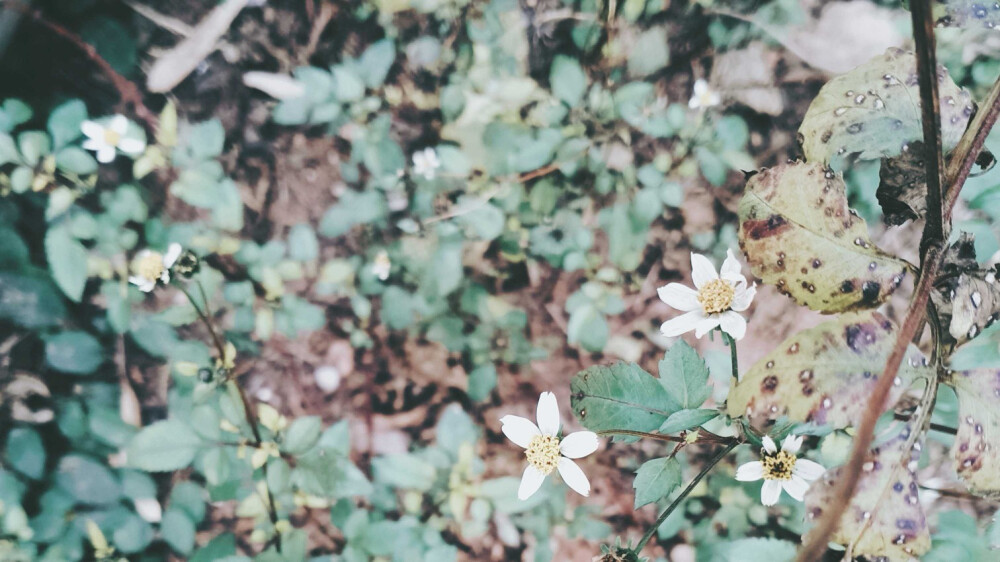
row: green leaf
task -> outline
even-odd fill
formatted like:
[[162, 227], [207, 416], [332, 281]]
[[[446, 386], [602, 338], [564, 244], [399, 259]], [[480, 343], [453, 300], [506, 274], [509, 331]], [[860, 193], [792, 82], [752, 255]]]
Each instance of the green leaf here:
[[57, 470], [56, 480], [59, 486], [67, 492], [80, 503], [92, 505], [108, 505], [116, 503], [121, 496], [121, 486], [113, 472], [104, 464], [88, 456], [77, 454], [69, 454], [60, 460]]
[[46, 363], [54, 369], [66, 373], [81, 375], [87, 375], [93, 373], [106, 359], [103, 347], [98, 340], [86, 332], [78, 331], [66, 331], [47, 338], [45, 342], [45, 355]]
[[32, 109], [26, 104], [20, 100], [16, 99], [5, 99], [0, 110], [0, 132], [8, 133], [17, 126], [30, 120], [33, 114]]
[[152, 541], [154, 533], [151, 525], [135, 514], [128, 514], [121, 524], [116, 525], [112, 534], [111, 538], [116, 548], [125, 554], [135, 554], [144, 551]]
[[549, 78], [553, 94], [571, 107], [576, 107], [582, 100], [588, 85], [588, 77], [576, 59], [565, 55], [557, 55], [553, 60], [550, 70]]
[[393, 454], [374, 458], [371, 463], [376, 482], [396, 488], [410, 490], [427, 491], [433, 486], [436, 476], [436, 471], [434, 466], [414, 454], [407, 453], [403, 454]]
[[319, 255], [319, 243], [314, 231], [309, 224], [297, 224], [290, 229], [288, 240], [289, 250], [289, 254], [292, 259], [305, 262], [316, 260]]
[[8, 432], [5, 453], [8, 464], [17, 471], [31, 479], [37, 480], [44, 476], [45, 471], [46, 453], [44, 445], [40, 436], [34, 429], [23, 427], [17, 427]]
[[664, 457], [650, 460], [642, 464], [636, 473], [633, 485], [635, 492], [634, 510], [654, 502], [668, 495], [681, 485], [682, 479], [681, 468], [675, 457], [668, 458]]
[[728, 542], [717, 543], [713, 549], [710, 562], [791, 562], [795, 559], [796, 551], [796, 544], [792, 542], [770, 538], [758, 538], [746, 538]]
[[136, 43], [132, 33], [116, 20], [109, 17], [98, 16], [86, 21], [80, 30], [80, 35], [82, 39], [93, 46], [102, 58], [108, 62], [116, 72], [127, 76], [131, 75], [137, 60], [137, 52]]
[[354, 70], [343, 65], [339, 65], [332, 68], [332, 72], [334, 83], [334, 89], [337, 99], [343, 102], [351, 102], [360, 100], [364, 96], [365, 90], [365, 84], [362, 79]]
[[653, 27], [641, 33], [630, 50], [627, 63], [630, 77], [644, 77], [655, 73], [669, 64], [670, 55], [668, 42], [667, 31], [665, 27]]
[[[842, 170], [849, 157], [856, 154], [863, 159], [894, 157], [902, 153], [908, 144], [923, 138], [915, 55], [892, 47], [886, 53], [828, 82], [812, 102], [798, 131], [807, 161], [831, 165], [836, 170]], [[939, 84], [943, 148], [947, 152], [956, 146], [974, 110], [969, 92], [957, 86], [943, 67], [939, 67]]]
[[236, 555], [236, 544], [235, 535], [229, 532], [226, 532], [216, 536], [208, 543], [193, 554], [189, 562], [238, 562], [230, 559]]
[[47, 126], [55, 147], [62, 147], [81, 136], [81, 125], [88, 117], [86, 106], [82, 100], [75, 99], [66, 102], [55, 108], [49, 116]]
[[478, 402], [485, 400], [496, 386], [497, 382], [497, 376], [496, 367], [490, 363], [478, 366], [469, 373], [469, 377], [467, 393], [470, 399]]
[[11, 163], [19, 163], [21, 159], [20, 153], [13, 138], [9, 134], [0, 133], [0, 165]]
[[56, 165], [62, 171], [82, 176], [96, 173], [98, 169], [98, 163], [91, 154], [78, 147], [72, 146], [61, 149], [56, 155]]
[[318, 416], [303, 416], [294, 420], [285, 433], [281, 446], [282, 451], [292, 455], [301, 455], [316, 445], [322, 431], [322, 419]]
[[191, 125], [187, 133], [186, 140], [188, 148], [194, 158], [200, 160], [206, 160], [218, 157], [223, 153], [225, 138], [225, 131], [219, 119], [212, 119], [197, 124]]
[[840, 312], [854, 309], [873, 308], [885, 301], [900, 284], [907, 271], [908, 263], [882, 252], [870, 239], [866, 223], [847, 206], [846, 187], [841, 176], [827, 171], [819, 164], [797, 162], [763, 170], [749, 180], [739, 207], [740, 227], [740, 243], [754, 274], [803, 305], [822, 312]]
[[997, 438], [1000, 434], [1000, 369], [978, 369], [974, 370], [954, 372], [946, 382], [955, 388], [959, 403], [957, 432], [951, 450], [955, 469], [970, 491], [978, 495], [995, 499], [1000, 497], [1000, 443]]
[[53, 284], [45, 277], [7, 273], [0, 273], [0, 319], [8, 320], [20, 326], [31, 329], [39, 329], [54, 326], [60, 323], [66, 312], [63, 299]]
[[[883, 370], [896, 338], [896, 327], [880, 313], [872, 311], [845, 314], [789, 337], [773, 351], [755, 363], [739, 382], [731, 388], [727, 403], [730, 417], [746, 417], [754, 427], [764, 429], [783, 415], [793, 421], [827, 424], [836, 429], [854, 425], [862, 417], [870, 396]], [[926, 360], [915, 346], [910, 346], [897, 375], [899, 382], [893, 385], [885, 406], [891, 408], [916, 379], [931, 378], [933, 370], [926, 366]]]
[[571, 398], [573, 411], [584, 426], [593, 431], [620, 429], [648, 432], [658, 429], [673, 411], [669, 408], [670, 398], [658, 380], [634, 363], [618, 362], [610, 366], [595, 365], [577, 374], [571, 382]]
[[47, 259], [53, 278], [58, 286], [69, 299], [80, 303], [88, 276], [88, 253], [85, 247], [71, 235], [68, 229], [63, 224], [49, 229], [46, 233], [44, 243]]
[[364, 51], [359, 59], [359, 69], [368, 88], [373, 89], [382, 86], [391, 67], [395, 60], [396, 52], [394, 40], [386, 38], [373, 43]]
[[[925, 517], [917, 495], [916, 475], [908, 467], [919, 458], [919, 451], [903, 449], [913, 430], [909, 425], [897, 424], [894, 428], [898, 433], [869, 452], [852, 498], [831, 538], [833, 542], [853, 545], [854, 556], [863, 556], [870, 560], [884, 557], [888, 560], [908, 561], [918, 557], [930, 549], [931, 541]], [[811, 518], [817, 520], [824, 515], [824, 510], [834, 502], [834, 494], [839, 493], [838, 484], [844, 467], [836, 467], [812, 484], [805, 496], [805, 507]]]
[[197, 524], [203, 520], [206, 512], [206, 496], [205, 491], [202, 487], [195, 483], [190, 481], [183, 481], [176, 484], [171, 491], [169, 503], [172, 508], [177, 508], [183, 511]]
[[698, 427], [720, 415], [719, 410], [713, 409], [685, 409], [673, 413], [663, 424], [659, 429], [659, 433], [665, 434], [669, 434], [687, 430]]
[[578, 344], [587, 351], [596, 352], [603, 350], [609, 336], [609, 329], [605, 316], [594, 306], [588, 303], [573, 310], [567, 323], [567, 335], [569, 344]]
[[292, 476], [293, 484], [306, 493], [320, 497], [335, 498], [369, 495], [372, 491], [371, 483], [367, 481], [362, 473], [334, 448], [321, 446], [298, 458]]
[[164, 514], [160, 525], [160, 529], [164, 539], [171, 548], [178, 553], [185, 555], [190, 553], [194, 547], [196, 530], [194, 522], [182, 510], [170, 508]]
[[133, 438], [126, 451], [129, 465], [151, 472], [162, 472], [179, 470], [188, 466], [203, 446], [201, 439], [188, 425], [177, 419], [172, 418], [157, 422], [145, 427]]
[[667, 392], [669, 409], [675, 411], [699, 408], [711, 394], [711, 388], [708, 384], [709, 370], [705, 362], [692, 347], [682, 340], [678, 340], [666, 353], [664, 357], [659, 363], [659, 376], [661, 384]]

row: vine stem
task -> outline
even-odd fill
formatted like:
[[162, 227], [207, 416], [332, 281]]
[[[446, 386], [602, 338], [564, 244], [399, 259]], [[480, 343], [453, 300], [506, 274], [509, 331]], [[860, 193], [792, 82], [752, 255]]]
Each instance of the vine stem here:
[[[904, 320], [885, 368], [870, 397], [861, 421], [857, 428], [851, 455], [828, 509], [806, 540], [797, 557], [798, 562], [811, 562], [821, 558], [829, 539], [855, 492], [863, 461], [872, 442], [875, 423], [884, 409], [887, 396], [900, 365], [908, 343], [923, 325], [930, 293], [941, 262], [950, 217], [960, 191], [1000, 112], [1000, 79], [994, 84], [985, 103], [985, 109], [973, 118], [953, 153], [945, 174], [944, 202], [941, 192], [932, 188], [935, 177], [936, 169], [940, 174], [940, 168], [934, 161], [942, 156], [940, 152], [926, 159], [928, 186], [928, 220], [921, 240], [922, 270]], [[918, 46], [918, 72], [920, 76], [922, 110], [935, 112], [934, 120], [939, 123], [939, 107], [932, 98], [937, 79], [933, 48], [933, 29], [927, 0], [914, 0], [911, 4], [915, 40]], [[933, 137], [926, 147], [940, 146], [940, 127], [928, 127], [925, 118], [924, 133]], [[940, 231], [936, 216], [940, 210]], [[938, 206], [930, 206], [935, 200]], [[930, 87], [922, 86], [929, 81]]]
[[736, 343], [734, 338], [720, 328], [719, 330], [727, 344], [730, 350], [731, 360], [732, 376], [735, 381], [739, 381], [739, 373]]
[[[205, 308], [200, 307], [189, 291], [180, 284], [175, 284], [187, 298], [211, 336], [218, 353], [220, 362], [225, 360], [225, 346], [211, 320], [211, 314], [206, 293], [200, 280], [194, 280]], [[261, 447], [263, 440], [259, 428], [259, 418], [256, 410], [246, 394], [245, 390], [234, 380], [230, 379], [228, 383], [232, 385], [240, 399], [246, 421], [252, 432], [256, 447]], [[268, 484], [268, 477], [267, 461], [261, 466], [264, 479], [264, 488], [269, 519], [275, 529], [274, 540], [277, 551], [281, 553], [281, 537], [277, 529], [278, 518], [274, 499]]]
[[596, 431], [596, 435], [605, 436], [624, 435], [655, 440], [677, 443], [702, 443], [723, 444], [740, 443], [738, 439], [730, 437], [723, 437], [699, 428], [697, 433], [697, 437], [694, 441], [690, 441], [685, 437], [623, 429], [615, 429]]
[[634, 551], [637, 555], [642, 550], [657, 530], [669, 516], [711, 470], [737, 446], [741, 443], [734, 440], [708, 462], [674, 501], [660, 514], [655, 522], [645, 533], [635, 547]]

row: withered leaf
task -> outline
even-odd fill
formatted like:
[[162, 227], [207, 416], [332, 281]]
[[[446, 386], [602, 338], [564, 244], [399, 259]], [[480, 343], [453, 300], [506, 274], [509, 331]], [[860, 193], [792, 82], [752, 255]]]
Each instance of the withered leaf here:
[[1000, 318], [1000, 285], [997, 281], [998, 271], [996, 265], [992, 268], [980, 268], [976, 260], [973, 235], [963, 232], [958, 240], [946, 250], [942, 270], [931, 296], [941, 323], [948, 326], [948, 332], [941, 335], [945, 341], [961, 345], [972, 339]]
[[[865, 160], [898, 156], [908, 144], [923, 138], [915, 55], [892, 47], [884, 54], [828, 82], [812, 102], [799, 129], [800, 139], [807, 160], [828, 163], [836, 170], [842, 169], [848, 157], [855, 155]], [[947, 152], [957, 144], [974, 110], [969, 92], [957, 86], [944, 68], [939, 66], [938, 72], [940, 96], [943, 149]]]
[[[931, 545], [926, 519], [918, 498], [918, 488], [913, 470], [920, 453], [916, 449], [904, 450], [910, 439], [912, 430], [909, 424], [892, 427], [896, 434], [870, 451], [862, 470], [855, 493], [830, 540], [852, 547], [852, 556], [865, 556], [870, 560], [884, 560], [888, 562], [900, 562], [912, 560], [928, 551]], [[824, 510], [832, 501], [843, 467], [838, 467], [826, 472], [823, 477], [812, 485], [805, 497], [807, 517], [814, 520], [822, 516]]]
[[754, 274], [800, 303], [814, 310], [827, 313], [876, 307], [887, 299], [900, 284], [907, 270], [906, 262], [883, 252], [871, 241], [865, 221], [848, 208], [843, 178], [817, 163], [795, 162], [760, 171], [749, 179], [739, 209], [740, 225], [739, 240]]
[[926, 208], [927, 185], [923, 142], [913, 142], [907, 151], [896, 157], [883, 159], [879, 173], [880, 181], [876, 194], [877, 199], [883, 211], [884, 221], [887, 225], [894, 226], [902, 224], [908, 220], [915, 220], [924, 216]]
[[[850, 427], [860, 419], [895, 342], [896, 327], [884, 316], [874, 311], [841, 314], [835, 319], [798, 333], [782, 342], [776, 349], [753, 365], [740, 381], [731, 388], [727, 404], [728, 412], [731, 417], [746, 417], [753, 426], [762, 429], [782, 416], [794, 421], [827, 424], [834, 428]], [[932, 372], [925, 358], [916, 347], [910, 345], [889, 396], [888, 404], [893, 404], [916, 379], [929, 377]]]
[[945, 382], [954, 387], [959, 400], [959, 423], [951, 453], [956, 471], [972, 493], [996, 499], [1000, 497], [1000, 369], [977, 369], [969, 371], [954, 372]]

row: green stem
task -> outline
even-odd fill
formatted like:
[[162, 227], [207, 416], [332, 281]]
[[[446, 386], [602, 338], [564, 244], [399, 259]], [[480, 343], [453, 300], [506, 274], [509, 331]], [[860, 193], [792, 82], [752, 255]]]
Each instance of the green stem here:
[[[689, 443], [686, 437], [624, 429], [608, 429], [594, 432], [601, 436], [625, 435], [662, 441], [678, 443]], [[699, 428], [697, 431], [698, 438], [690, 443], [729, 444], [735, 442], [740, 442], [736, 438], [720, 436]]]
[[645, 546], [656, 531], [677, 507], [691, 492], [704, 477], [741, 442], [734, 441], [721, 451], [707, 463], [675, 500], [662, 512], [652, 526], [646, 532], [635, 547], [634, 551], [637, 555]]
[[732, 375], [734, 380], [739, 381], [739, 373], [736, 343], [734, 338], [720, 328], [719, 330], [730, 349]]

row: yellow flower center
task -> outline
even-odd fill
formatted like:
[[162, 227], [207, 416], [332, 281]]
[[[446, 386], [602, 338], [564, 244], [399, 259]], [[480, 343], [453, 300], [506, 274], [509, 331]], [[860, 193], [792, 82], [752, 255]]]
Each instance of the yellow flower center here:
[[793, 470], [797, 457], [794, 455], [784, 451], [771, 455], [766, 455], [762, 458], [763, 472], [764, 479], [769, 480], [787, 480], [791, 479]]
[[103, 132], [104, 142], [111, 146], [117, 147], [121, 140], [122, 136], [117, 132], [109, 128], [105, 128]]
[[165, 270], [163, 254], [153, 251], [146, 251], [137, 256], [133, 263], [133, 270], [137, 276], [151, 281], [155, 281], [159, 280]]
[[542, 473], [546, 475], [550, 474], [557, 466], [560, 456], [559, 440], [555, 436], [539, 435], [534, 437], [527, 447], [526, 454], [528, 462]]
[[719, 313], [728, 310], [732, 303], [735, 293], [732, 285], [726, 281], [721, 279], [716, 279], [710, 281], [702, 286], [697, 295], [697, 299], [706, 313], [710, 314]]

